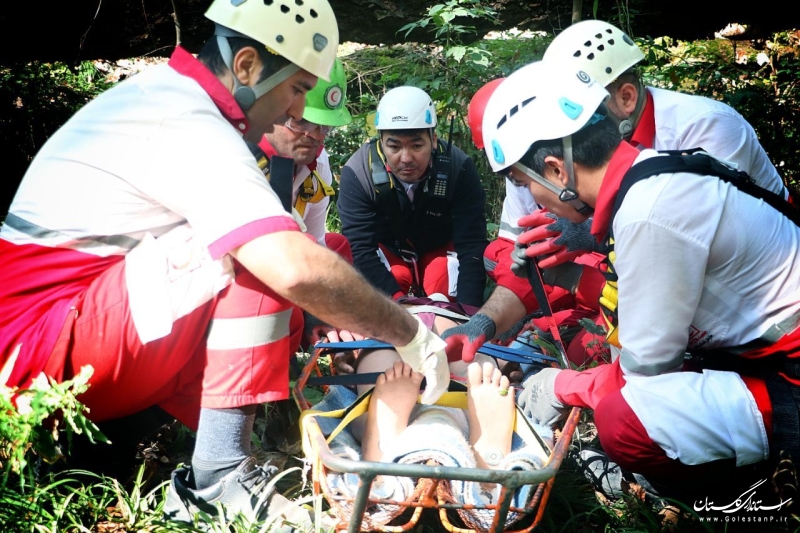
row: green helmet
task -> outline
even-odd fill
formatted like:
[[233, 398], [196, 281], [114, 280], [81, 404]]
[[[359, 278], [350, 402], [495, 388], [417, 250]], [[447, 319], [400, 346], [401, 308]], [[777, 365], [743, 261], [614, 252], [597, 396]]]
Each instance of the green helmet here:
[[342, 126], [350, 123], [352, 119], [350, 114], [346, 107], [346, 94], [347, 82], [343, 65], [340, 60], [336, 58], [330, 72], [330, 81], [326, 82], [320, 78], [314, 89], [308, 92], [306, 96], [306, 104], [303, 118], [310, 122], [324, 126]]

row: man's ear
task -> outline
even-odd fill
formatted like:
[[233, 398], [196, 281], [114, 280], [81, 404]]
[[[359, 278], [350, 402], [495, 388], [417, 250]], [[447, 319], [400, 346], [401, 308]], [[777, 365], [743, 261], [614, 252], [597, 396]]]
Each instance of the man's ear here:
[[638, 98], [638, 88], [632, 83], [627, 82], [620, 85], [614, 93], [613, 98], [615, 99], [616, 107], [621, 111], [625, 118], [630, 117], [634, 112]]
[[552, 155], [545, 157], [544, 161], [545, 165], [545, 169], [544, 176], [546, 179], [553, 180], [559, 183], [564, 187], [567, 186], [569, 179], [565, 167], [563, 159], [560, 159]]
[[254, 47], [250, 46], [246, 46], [239, 50], [234, 57], [232, 65], [233, 75], [237, 77], [239, 81], [242, 85], [252, 87], [258, 82], [263, 66], [260, 55]]

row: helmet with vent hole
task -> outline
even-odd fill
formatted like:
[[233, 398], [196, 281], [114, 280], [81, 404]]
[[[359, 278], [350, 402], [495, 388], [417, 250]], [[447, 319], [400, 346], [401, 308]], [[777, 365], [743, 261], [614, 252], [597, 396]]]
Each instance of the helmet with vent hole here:
[[292, 63], [314, 75], [327, 81], [336, 56], [339, 42], [338, 26], [332, 9], [327, 0], [215, 0], [204, 15], [217, 24], [261, 43], [270, 51], [284, 57]]
[[598, 114], [598, 109], [608, 96], [606, 89], [584, 72], [544, 61], [539, 61], [527, 65], [514, 72], [497, 87], [487, 103], [482, 126], [486, 152], [493, 171], [498, 172], [518, 162], [536, 141], [565, 138], [605, 116]]
[[551, 43], [545, 52], [543, 60], [552, 61], [564, 66], [585, 72], [605, 87], [626, 71], [644, 59], [644, 55], [632, 39], [618, 28], [606, 22], [597, 20], [586, 20], [572, 25], [560, 33]]

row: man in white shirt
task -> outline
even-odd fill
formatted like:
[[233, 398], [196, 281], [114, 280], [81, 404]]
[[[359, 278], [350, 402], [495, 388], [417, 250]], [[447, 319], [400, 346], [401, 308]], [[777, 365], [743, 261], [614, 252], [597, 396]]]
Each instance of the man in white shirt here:
[[[796, 377], [788, 364], [800, 357], [800, 219], [783, 197], [709, 172], [661, 171], [635, 182], [625, 179], [650, 160], [670, 157], [685, 162], [682, 156], [663, 156], [652, 150], [639, 151], [622, 140], [616, 123], [608, 118], [607, 91], [583, 72], [542, 60], [515, 72], [495, 91], [487, 106], [483, 126], [491, 168], [528, 189], [547, 210], [578, 224], [593, 214], [591, 233], [613, 245], [609, 266], [620, 292], [614, 319], [619, 341], [614, 363], [582, 371], [546, 369], [526, 380], [518, 401], [526, 414], [538, 423], [555, 424], [571, 405], [592, 408], [600, 442], [608, 456], [624, 468], [665, 481], [690, 480], [695, 483], [710, 471], [775, 460], [784, 452], [797, 460], [800, 423]], [[685, 351], [715, 351], [718, 359], [736, 371], [705, 368], [684, 372]], [[711, 162], [706, 156], [694, 156], [693, 161]]]
[[196, 58], [178, 46], [167, 65], [155, 67], [117, 85], [82, 108], [42, 147], [25, 175], [0, 232], [0, 254], [5, 280], [0, 286], [0, 375], [7, 386], [25, 388], [43, 375], [58, 381], [73, 378], [86, 364], [94, 368], [89, 390], [80, 396], [94, 422], [117, 419], [157, 405], [198, 432], [191, 465], [174, 471], [165, 508], [167, 518], [191, 522], [199, 510], [215, 516], [220, 503], [231, 516], [240, 511], [250, 520], [281, 517], [302, 520], [268, 482], [275, 469], [257, 465], [249, 444], [257, 404], [288, 398], [289, 318], [293, 304], [308, 310], [333, 325], [397, 344], [401, 356], [429, 376], [425, 401], [433, 402], [446, 387], [449, 375], [441, 341], [396, 304], [376, 292], [346, 262], [305, 235], [264, 178], [245, 142], [257, 142], [277, 123], [302, 119], [306, 93], [329, 74], [338, 46], [337, 21], [327, 0], [307, 0], [290, 5], [215, 0], [205, 15], [216, 24], [215, 34]]
[[[789, 194], [780, 176], [761, 145], [751, 125], [729, 105], [708, 98], [644, 86], [634, 68], [645, 56], [629, 36], [611, 24], [596, 20], [587, 20], [572, 25], [559, 34], [546, 49], [543, 60], [585, 72], [611, 93], [607, 108], [624, 138], [637, 149], [678, 150], [701, 148], [716, 157], [729, 162], [752, 177], [757, 185], [789, 199]], [[588, 235], [589, 223], [571, 224], [565, 220], [554, 221], [536, 214], [537, 201], [528, 189], [507, 183], [498, 240], [487, 246], [487, 265], [493, 269], [492, 277], [498, 279], [498, 286], [477, 316], [484, 326], [479, 334], [474, 331], [478, 323], [462, 325], [457, 331], [443, 333], [449, 344], [448, 352], [464, 349], [468, 355], [474, 353], [482, 339], [491, 340], [493, 327], [500, 334], [538, 306], [532, 293], [523, 280], [515, 281], [509, 271], [509, 256], [516, 240], [527, 247], [526, 255], [548, 268], [574, 259], [585, 252], [599, 252], [601, 247]], [[603, 277], [592, 275], [592, 281], [584, 274], [577, 296], [579, 304], [590, 300], [602, 289]], [[591, 266], [573, 268], [575, 273], [591, 270], [597, 263], [594, 256], [586, 256], [579, 260]], [[557, 287], [555, 295], [563, 297]], [[465, 327], [470, 334], [462, 334]]]

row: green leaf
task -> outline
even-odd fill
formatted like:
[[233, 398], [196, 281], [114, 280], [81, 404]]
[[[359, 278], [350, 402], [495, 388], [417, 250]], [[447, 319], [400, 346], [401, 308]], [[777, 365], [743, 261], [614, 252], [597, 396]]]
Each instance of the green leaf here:
[[446, 51], [446, 56], [451, 57], [459, 63], [466, 53], [466, 47], [462, 46], [456, 46], [451, 48]]

